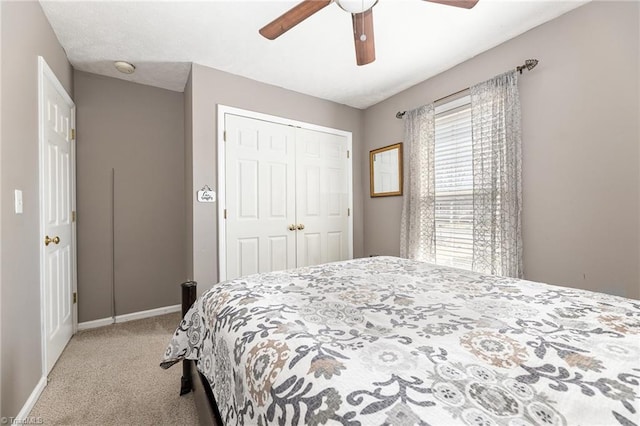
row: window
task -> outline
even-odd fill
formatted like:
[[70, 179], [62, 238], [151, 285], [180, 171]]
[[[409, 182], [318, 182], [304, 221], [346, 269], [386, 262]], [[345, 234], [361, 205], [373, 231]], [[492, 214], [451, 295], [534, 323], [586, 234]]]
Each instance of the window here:
[[436, 263], [471, 270], [473, 255], [473, 170], [471, 113], [470, 96], [468, 95], [435, 107], [435, 155], [434, 159], [435, 177], [435, 243]]
[[401, 228], [400, 256], [468, 269], [478, 272], [513, 277], [522, 277], [521, 207], [522, 203], [521, 178], [521, 145], [520, 112], [517, 84], [517, 71], [512, 71], [474, 86], [456, 99], [443, 104], [433, 103], [408, 111], [405, 123], [405, 139], [407, 150], [406, 183]]

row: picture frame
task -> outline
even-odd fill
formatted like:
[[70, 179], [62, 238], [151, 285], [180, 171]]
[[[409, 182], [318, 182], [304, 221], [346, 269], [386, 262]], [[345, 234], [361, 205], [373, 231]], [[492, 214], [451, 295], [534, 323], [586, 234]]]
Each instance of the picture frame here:
[[402, 142], [376, 149], [370, 151], [369, 155], [370, 159], [370, 195], [372, 198], [377, 197], [400, 196], [403, 194], [403, 157]]

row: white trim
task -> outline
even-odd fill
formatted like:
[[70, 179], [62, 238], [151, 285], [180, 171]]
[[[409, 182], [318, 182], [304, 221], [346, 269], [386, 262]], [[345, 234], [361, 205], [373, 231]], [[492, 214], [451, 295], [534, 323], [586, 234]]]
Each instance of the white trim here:
[[[71, 160], [73, 164], [71, 168], [72, 177], [71, 178], [71, 197], [72, 212], [75, 212], [75, 218], [72, 222], [71, 226], [72, 252], [72, 260], [73, 264], [72, 275], [72, 293], [77, 293], [77, 276], [78, 268], [77, 255], [78, 251], [77, 238], [77, 155], [77, 142], [76, 109], [74, 102], [71, 111], [71, 127], [74, 133], [74, 137], [71, 142]], [[77, 331], [78, 317], [78, 309], [77, 296], [76, 298], [76, 303], [73, 304], [72, 311], [72, 332], [74, 335]]]
[[271, 115], [224, 105], [217, 104], [217, 139], [218, 143], [217, 158], [218, 224], [218, 281], [226, 281], [226, 223], [224, 219], [224, 211], [226, 204], [225, 186], [226, 182], [224, 133], [225, 129], [225, 115], [229, 114], [285, 125], [342, 136], [347, 139], [347, 146], [350, 153], [350, 160], [348, 164], [348, 192], [350, 214], [348, 220], [349, 258], [353, 259], [353, 219], [354, 215], [353, 206], [353, 161], [352, 132], [337, 129]]
[[[44, 216], [41, 207], [43, 205], [44, 193], [44, 179], [42, 171], [44, 170], [43, 148], [44, 140], [44, 128], [43, 124], [44, 120], [43, 114], [44, 92], [44, 73], [47, 66], [43, 58], [39, 55], [38, 60], [38, 126], [39, 124], [38, 135], [39, 143], [38, 152], [39, 158], [38, 163], [39, 179], [38, 177], [39, 189], [39, 235], [43, 235], [45, 231]], [[40, 294], [41, 331], [41, 371], [44, 377], [48, 375], [46, 361], [46, 346], [45, 305], [45, 253], [42, 244], [39, 244]]]
[[143, 311], [121, 315], [115, 316], [115, 322], [118, 323], [147, 318], [181, 311], [181, 306], [180, 304], [174, 305]]
[[347, 138], [347, 145], [350, 155], [347, 169], [348, 191], [349, 189], [348, 197], [349, 211], [350, 213], [348, 217], [348, 240], [349, 238], [348, 255], [349, 259], [354, 259], [354, 232], [353, 221], [354, 213], [353, 200], [354, 196], [353, 185], [353, 172], [354, 152], [352, 144], [352, 135], [349, 131]]
[[97, 328], [113, 324], [115, 320], [111, 317], [106, 318], [78, 323], [77, 330], [80, 331], [90, 329]]
[[226, 207], [226, 182], [224, 178], [226, 176], [225, 155], [226, 157], [224, 136], [225, 130], [225, 114], [234, 109], [218, 104], [217, 109], [217, 180], [218, 202], [218, 230], [217, 234], [218, 240], [218, 283], [226, 279], [226, 255], [225, 251], [226, 245], [226, 228], [224, 222], [224, 211]]
[[78, 331], [91, 329], [111, 325], [115, 323], [121, 323], [141, 319], [153, 317], [170, 313], [179, 312], [181, 311], [181, 305], [179, 304], [149, 310], [120, 315], [116, 316], [115, 319], [111, 317], [79, 323], [77, 327]]
[[42, 376], [34, 389], [29, 397], [16, 417], [12, 418], [12, 425], [21, 424], [25, 423], [23, 421], [28, 417], [31, 411], [35, 405], [43, 391], [47, 385], [47, 380], [46, 376]]
[[[292, 126], [317, 131], [348, 137], [350, 139], [351, 132], [300, 121], [285, 118], [233, 107], [218, 104], [218, 119], [223, 118], [222, 124], [224, 124], [224, 114], [231, 114], [270, 122], [280, 124]], [[218, 127], [220, 127], [220, 122], [218, 122]]]

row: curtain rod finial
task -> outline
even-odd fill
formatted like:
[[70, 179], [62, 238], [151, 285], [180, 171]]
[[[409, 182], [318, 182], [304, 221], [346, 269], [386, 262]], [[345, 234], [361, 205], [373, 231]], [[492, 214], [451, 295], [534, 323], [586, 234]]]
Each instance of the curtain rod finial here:
[[527, 69], [529, 71], [536, 67], [539, 61], [536, 59], [528, 59], [525, 61], [525, 65]]
[[529, 71], [536, 67], [539, 61], [536, 59], [526, 59], [524, 65], [522, 65], [517, 67], [516, 69], [521, 75], [525, 68]]
[[407, 111], [400, 111], [396, 113], [396, 118], [398, 119], [402, 119], [404, 116], [406, 112]]

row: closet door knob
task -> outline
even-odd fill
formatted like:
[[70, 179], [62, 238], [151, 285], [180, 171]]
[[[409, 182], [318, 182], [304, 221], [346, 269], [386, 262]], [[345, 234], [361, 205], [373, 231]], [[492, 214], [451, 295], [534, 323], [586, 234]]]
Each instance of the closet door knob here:
[[295, 231], [296, 229], [296, 225], [294, 224], [290, 224], [292, 225], [289, 225], [288, 229], [291, 231]]
[[303, 230], [305, 228], [304, 225], [305, 224], [299, 224], [297, 227], [298, 230]]

